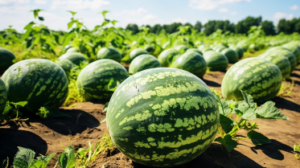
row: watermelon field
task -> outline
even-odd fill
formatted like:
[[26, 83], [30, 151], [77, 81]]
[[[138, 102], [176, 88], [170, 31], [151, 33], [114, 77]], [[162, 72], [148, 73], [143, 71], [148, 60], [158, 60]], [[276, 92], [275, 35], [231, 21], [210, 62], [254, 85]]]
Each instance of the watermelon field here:
[[165, 167], [196, 168], [200, 167], [225, 168], [246, 167], [261, 168], [300, 167], [300, 33], [286, 34], [266, 35], [261, 26], [254, 26], [245, 34], [237, 34], [218, 30], [209, 35], [196, 31], [193, 27], [182, 25], [172, 34], [162, 31], [158, 33], [149, 32], [149, 27], [141, 26], [138, 33], [114, 26], [117, 21], [106, 18], [107, 10], [101, 13], [105, 20], [91, 30], [87, 29], [82, 21], [76, 17], [76, 12], [69, 11], [72, 17], [67, 24], [69, 31], [54, 31], [43, 25], [44, 18], [39, 15], [40, 9], [30, 11], [38, 22], [31, 22], [24, 26], [24, 32], [19, 32], [11, 27], [0, 31], [0, 162], [2, 168], [44, 168], [48, 167], [65, 168], [124, 168]]

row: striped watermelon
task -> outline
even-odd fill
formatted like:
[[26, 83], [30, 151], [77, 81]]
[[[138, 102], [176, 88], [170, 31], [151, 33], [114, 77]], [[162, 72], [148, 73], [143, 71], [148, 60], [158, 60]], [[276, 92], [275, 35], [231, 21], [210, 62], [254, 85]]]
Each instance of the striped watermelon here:
[[115, 48], [107, 47], [108, 48], [103, 48], [99, 50], [97, 54], [97, 58], [98, 60], [103, 59], [111, 59], [116, 61], [119, 62], [121, 61], [122, 57], [121, 53], [116, 49]]
[[24, 110], [35, 114], [40, 107], [46, 107], [54, 109], [58, 109], [64, 102], [67, 97], [68, 93], [68, 80], [66, 74], [60, 66], [53, 62], [48, 60], [42, 59], [27, 59], [29, 60], [24, 60], [17, 63], [12, 66], [3, 74], [2, 78], [6, 86], [8, 95], [8, 100], [12, 102], [28, 101], [28, 104], [26, 105]]
[[217, 102], [213, 94], [203, 81], [189, 72], [182, 70], [170, 68], [156, 68], [139, 72], [130, 77], [123, 82], [114, 93], [110, 101], [107, 112], [107, 124], [111, 137], [113, 141], [121, 152], [133, 160], [144, 165], [156, 167], [168, 167], [180, 165], [189, 162], [204, 152], [214, 139], [219, 125], [219, 111]]
[[270, 61], [263, 59], [255, 57], [256, 58], [248, 58], [238, 62], [231, 67], [226, 73], [223, 79], [221, 87], [222, 91], [222, 95], [227, 99], [232, 99], [241, 100], [243, 99], [242, 95], [240, 91], [241, 90], [253, 96], [254, 100], [259, 103], [261, 103], [272, 99], [276, 96], [280, 89], [282, 80], [282, 76], [279, 68], [275, 64]]
[[76, 68], [76, 65], [71, 62], [71, 61], [67, 59], [64, 59], [57, 62], [57, 64], [64, 70], [67, 75], [68, 76], [71, 71], [72, 68]]
[[227, 48], [222, 50], [222, 54], [224, 54], [227, 58], [229, 63], [236, 63], [238, 61], [239, 57], [236, 51], [230, 48]]
[[238, 56], [239, 59], [243, 57], [244, 51], [244, 49], [242, 47], [234, 46], [232, 47], [231, 48], [237, 52]]
[[88, 61], [86, 57], [80, 53], [76, 52], [68, 52], [64, 54], [58, 58], [59, 62], [61, 60], [67, 59], [70, 60], [73, 64], [78, 65], [80, 65], [81, 61], [82, 62]]
[[179, 53], [180, 55], [179, 51], [175, 50], [177, 49], [171, 48], [169, 49], [167, 49], [162, 52], [158, 57], [159, 62], [163, 65], [161, 66], [168, 67], [169, 65], [169, 60], [172, 60], [174, 56], [178, 55]]
[[14, 54], [10, 51], [6, 49], [0, 47], [0, 74], [2, 73], [10, 67], [13, 63], [13, 61], [15, 58]]
[[148, 53], [153, 54], [155, 50], [155, 45], [153, 44], [148, 44], [144, 46], [144, 48]]
[[285, 56], [290, 61], [291, 67], [291, 74], [294, 71], [297, 65], [297, 60], [295, 56], [292, 52], [285, 48], [281, 47], [275, 47], [273, 48], [272, 48], [266, 51], [266, 53], [270, 53], [279, 54]]
[[300, 51], [297, 46], [289, 44], [285, 44], [287, 45], [283, 45], [283, 47], [289, 49], [295, 56], [297, 60], [297, 63], [300, 62]]
[[147, 54], [149, 54], [145, 49], [137, 48], [133, 50], [132, 50], [129, 55], [130, 57], [131, 62], [132, 60], [140, 55]]
[[174, 61], [170, 67], [180, 69], [182, 69], [194, 74], [195, 75], [201, 78], [202, 78], [205, 73], [206, 73], [207, 67], [206, 63], [204, 59], [199, 53], [195, 52], [187, 52], [180, 56]]
[[289, 78], [291, 73], [291, 65], [288, 59], [282, 55], [274, 53], [272, 54], [265, 53], [267, 54], [263, 54], [260, 56], [259, 57], [270, 61], [277, 65], [281, 72], [283, 79]]
[[204, 52], [203, 56], [206, 62], [207, 66], [210, 71], [226, 71], [226, 70], [228, 66], [228, 60], [226, 56], [221, 53], [213, 51], [206, 51], [208, 52]]
[[107, 59], [103, 59], [94, 62], [86, 66], [80, 73], [77, 79], [77, 88], [80, 94], [86, 100], [93, 100], [97, 99], [102, 100], [109, 99], [111, 96], [113, 92], [110, 88], [111, 83], [120, 83], [124, 80], [129, 76], [128, 73], [124, 67], [119, 63], [113, 60]]
[[175, 46], [174, 49], [175, 49], [181, 53], [187, 52], [186, 51], [190, 48], [185, 45], [177, 45], [179, 46]]
[[160, 67], [162, 66], [160, 62], [153, 56], [148, 54], [144, 54], [137, 57], [132, 61], [129, 67], [129, 73], [133, 74], [143, 70]]
[[0, 77], [0, 115], [1, 115], [3, 110], [4, 110], [6, 104], [7, 98], [7, 92], [6, 87], [4, 83]]
[[196, 52], [200, 54], [202, 57], [203, 53], [198, 49], [194, 48], [192, 48], [188, 49], [185, 53], [192, 52]]

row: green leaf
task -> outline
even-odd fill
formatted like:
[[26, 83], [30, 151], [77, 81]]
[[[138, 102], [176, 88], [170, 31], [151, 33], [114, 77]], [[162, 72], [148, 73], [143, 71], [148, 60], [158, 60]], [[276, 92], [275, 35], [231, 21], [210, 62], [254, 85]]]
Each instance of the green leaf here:
[[271, 101], [269, 101], [265, 103], [261, 106], [255, 110], [256, 115], [257, 113], [257, 118], [268, 119], [283, 119], [287, 120], [289, 118], [287, 117], [283, 114], [275, 107], [275, 103]]
[[34, 161], [35, 152], [29, 149], [27, 149], [22, 147], [18, 147], [19, 150], [16, 155], [13, 162], [14, 168], [30, 168], [30, 167]]
[[233, 128], [235, 124], [235, 122], [229, 118], [221, 114], [220, 115], [220, 123], [222, 127], [222, 129], [226, 132], [224, 133], [229, 133]]
[[113, 20], [110, 22], [114, 25], [119, 21]]
[[247, 103], [244, 101], [239, 101], [236, 105], [234, 109], [234, 111], [239, 117], [243, 116], [244, 113], [250, 108], [248, 103]]
[[113, 79], [115, 78], [111, 78], [108, 84], [108, 90], [111, 91], [115, 91], [116, 89], [120, 84], [120, 82], [115, 80]]
[[32, 13], [33, 11], [34, 17], [34, 18], [38, 17], [39, 12], [44, 10], [40, 9], [34, 9], [36, 10], [31, 10]]
[[267, 137], [262, 134], [252, 130], [248, 132], [247, 137], [251, 139], [251, 140], [254, 145], [261, 145], [271, 143], [271, 142]]
[[106, 13], [109, 13], [109, 11], [104, 10], [102, 13], [102, 14], [105, 19]]
[[13, 109], [13, 108], [8, 100], [6, 103], [6, 105], [3, 112], [1, 113], [4, 114], [4, 115], [9, 113], [9, 111]]
[[214, 140], [218, 142], [219, 142], [225, 147], [228, 152], [230, 152], [236, 147], [238, 143], [234, 140], [233, 140], [231, 135], [227, 134], [223, 137], [225, 138], [219, 137], [216, 139]]
[[220, 99], [219, 102], [220, 104], [219, 109], [221, 114], [226, 116], [230, 114], [234, 113], [234, 111], [232, 107], [231, 109], [231, 106], [235, 107], [233, 106], [236, 104], [235, 100], [222, 100], [219, 98]]
[[72, 14], [73, 17], [77, 12], [70, 11], [66, 11]]
[[33, 28], [31, 27], [36, 24], [36, 23], [32, 21], [33, 22], [28, 23], [24, 28], [25, 30], [29, 30]]
[[72, 21], [67, 24], [68, 25], [68, 29], [69, 29], [73, 26], [74, 22]]
[[38, 18], [40, 21], [44, 21], [44, 17], [39, 16]]
[[58, 161], [60, 167], [63, 168], [71, 168], [75, 167], [76, 160], [75, 156], [75, 152], [72, 146], [68, 146], [70, 147], [67, 147], [63, 153], [59, 156]]
[[47, 156], [43, 156], [37, 157], [37, 158], [30, 167], [31, 168], [46, 168], [51, 159], [56, 155], [56, 153], [52, 153], [54, 154], [51, 154]]
[[249, 110], [248, 108], [246, 112], [244, 112], [244, 114], [242, 116], [243, 119], [250, 120], [254, 120], [256, 117], [256, 115], [254, 111], [255, 111], [255, 108], [249, 108]]
[[26, 106], [28, 102], [26, 101], [22, 101], [18, 102], [9, 102], [12, 104], [16, 107], [20, 106], [21, 107], [25, 107]]
[[243, 94], [244, 101], [248, 104], [250, 108], [255, 108], [256, 107], [256, 103], [254, 102], [253, 97], [249, 94], [246, 93], [241, 90], [242, 96]]

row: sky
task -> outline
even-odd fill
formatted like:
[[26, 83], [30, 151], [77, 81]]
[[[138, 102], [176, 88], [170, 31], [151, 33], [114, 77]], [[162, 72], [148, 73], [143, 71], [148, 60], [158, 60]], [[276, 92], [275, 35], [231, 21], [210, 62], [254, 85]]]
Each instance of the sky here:
[[[249, 16], [262, 16], [263, 20], [272, 20], [276, 25], [281, 18], [291, 19], [295, 17], [300, 17], [300, 0], [0, 0], [0, 31], [11, 25], [19, 31], [23, 31], [24, 26], [28, 23], [32, 21], [43, 24], [54, 30], [67, 30], [67, 24], [70, 20], [72, 15], [67, 10], [78, 12], [74, 18], [80, 18], [89, 29], [93, 29], [95, 25], [99, 25], [104, 20], [100, 13], [104, 10], [108, 10], [107, 18], [113, 20], [118, 20], [117, 27], [126, 27], [127, 24], [134, 23], [141, 25], [150, 24], [148, 25], [161, 24], [169, 24], [173, 22], [180, 22], [184, 23], [188, 22], [194, 25], [198, 21], [205, 23], [209, 20], [229, 20], [235, 23]], [[35, 9], [44, 9], [39, 15], [44, 17], [45, 21], [41, 22], [34, 18], [30, 10]]]

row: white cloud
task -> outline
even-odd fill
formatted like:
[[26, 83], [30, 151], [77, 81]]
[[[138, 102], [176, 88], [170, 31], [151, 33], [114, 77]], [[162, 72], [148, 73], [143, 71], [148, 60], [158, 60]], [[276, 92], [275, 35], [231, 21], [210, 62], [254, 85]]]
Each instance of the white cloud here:
[[203, 10], [212, 10], [218, 8], [219, 5], [230, 3], [235, 3], [244, 1], [245, 2], [251, 2], [251, 0], [190, 0], [189, 2], [189, 6], [194, 9]]
[[4, 5], [9, 4], [25, 4], [29, 3], [29, 0], [0, 0], [0, 4], [6, 4]]
[[284, 18], [285, 19], [289, 20], [293, 19], [294, 15], [293, 17], [293, 14], [289, 14], [280, 12], [276, 12], [278, 13], [275, 13], [273, 18], [275, 18], [273, 19], [277, 21]]
[[299, 6], [295, 4], [296, 5], [291, 6], [290, 9], [292, 10], [296, 10], [300, 7]]
[[80, 10], [85, 9], [98, 10], [105, 6], [109, 5], [110, 3], [109, 1], [103, 0], [55, 0], [51, 1], [53, 2], [51, 7], [54, 9], [61, 7], [70, 10]]
[[236, 15], [238, 13], [236, 12], [231, 12], [231, 15]]
[[136, 10], [126, 10], [123, 12], [128, 13], [132, 15], [138, 15], [144, 13], [148, 12], [147, 11], [147, 10], [143, 8], [140, 8]]
[[229, 11], [229, 10], [225, 8], [221, 8], [220, 10], [219, 8], [219, 12], [226, 13]]
[[45, 0], [35, 0], [34, 2], [37, 4], [42, 4], [40, 5], [45, 4], [48, 2]]
[[145, 16], [144, 15], [143, 19], [148, 20], [158, 19], [156, 18], [158, 17], [151, 14], [149, 14]]
[[187, 22], [187, 20], [180, 18], [175, 18], [177, 19], [174, 19], [173, 18], [172, 23], [175, 22], [179, 22], [183, 24]]
[[287, 15], [286, 19], [288, 20], [292, 20], [294, 16], [292, 15], [294, 14], [291, 14]]

